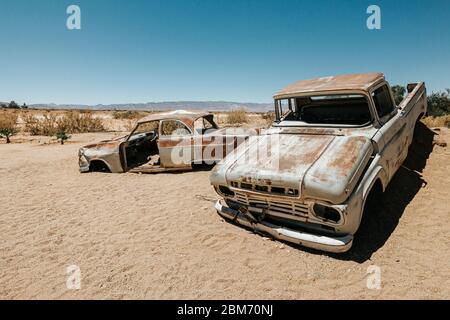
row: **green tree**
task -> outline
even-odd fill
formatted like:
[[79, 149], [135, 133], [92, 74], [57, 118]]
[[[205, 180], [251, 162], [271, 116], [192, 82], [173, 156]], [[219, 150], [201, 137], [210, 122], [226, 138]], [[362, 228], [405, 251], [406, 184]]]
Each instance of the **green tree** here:
[[441, 116], [445, 115], [450, 114], [450, 89], [446, 89], [445, 91], [435, 92], [437, 93], [434, 92], [430, 95], [427, 97], [428, 107], [428, 115], [435, 116]]
[[20, 108], [18, 104], [14, 101], [11, 101], [8, 106], [8, 108], [14, 109], [18, 109]]
[[404, 95], [406, 91], [405, 87], [399, 85], [395, 85], [391, 87], [394, 97], [394, 98], [396, 105], [399, 105], [404, 98]]
[[6, 143], [10, 143], [10, 137], [17, 133], [17, 115], [9, 112], [0, 115], [0, 137], [2, 137], [6, 138]]

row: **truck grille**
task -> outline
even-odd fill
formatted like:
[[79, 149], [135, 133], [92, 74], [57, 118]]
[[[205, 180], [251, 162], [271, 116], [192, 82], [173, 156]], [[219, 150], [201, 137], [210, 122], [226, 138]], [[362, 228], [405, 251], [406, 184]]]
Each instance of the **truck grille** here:
[[284, 201], [277, 200], [275, 201], [271, 200], [267, 200], [264, 196], [251, 195], [246, 193], [240, 192], [235, 192], [234, 200], [239, 203], [247, 206], [266, 209], [270, 211], [276, 212], [284, 214], [297, 216], [302, 217], [308, 217], [309, 210], [308, 205], [301, 203], [297, 201], [289, 200], [282, 200]]
[[242, 182], [234, 181], [232, 181], [231, 184], [232, 187], [242, 189], [253, 191], [269, 193], [271, 193], [288, 196], [295, 196], [295, 197], [299, 195], [299, 190], [297, 189], [290, 188], [280, 187], [269, 185], [262, 185]]

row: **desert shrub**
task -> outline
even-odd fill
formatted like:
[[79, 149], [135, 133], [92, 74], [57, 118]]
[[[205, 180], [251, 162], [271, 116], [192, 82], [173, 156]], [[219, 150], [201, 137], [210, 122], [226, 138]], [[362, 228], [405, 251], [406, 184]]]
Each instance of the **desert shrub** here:
[[445, 91], [438, 92], [434, 92], [430, 95], [427, 98], [428, 106], [428, 110], [427, 112], [429, 116], [442, 116], [450, 114], [450, 89], [446, 89]]
[[75, 111], [71, 111], [66, 113], [57, 120], [56, 126], [61, 130], [72, 133], [98, 132], [104, 131], [104, 127], [101, 119], [93, 116], [91, 112], [82, 113]]
[[275, 112], [272, 111], [268, 111], [270, 112], [263, 113], [261, 117], [266, 122], [266, 126], [270, 127], [275, 120]]
[[135, 126], [136, 125], [136, 121], [129, 119], [128, 119], [124, 121], [123, 126], [123, 130], [127, 131], [131, 131]]
[[51, 136], [56, 134], [56, 124], [57, 118], [55, 114], [49, 113], [45, 113], [40, 119], [36, 116], [27, 114], [22, 117], [25, 122], [25, 130], [32, 135], [42, 135]]
[[113, 118], [118, 120], [123, 119], [137, 119], [141, 117], [141, 113], [136, 111], [114, 111], [113, 116]]
[[9, 102], [11, 103], [0, 103], [0, 108], [17, 109], [28, 109], [28, 107], [26, 103], [22, 103], [24, 104], [21, 106], [14, 101]]
[[92, 113], [82, 113], [75, 111], [70, 111], [58, 117], [56, 115], [49, 112], [40, 117], [29, 115], [24, 115], [25, 126], [25, 130], [32, 135], [42, 135], [51, 136], [55, 135], [59, 132], [72, 133], [99, 132], [104, 130], [104, 128], [101, 119], [93, 117]]
[[11, 101], [8, 105], [7, 107], [11, 109], [19, 109], [20, 107], [15, 101]]
[[2, 137], [6, 138], [6, 143], [10, 143], [10, 137], [17, 133], [17, 119], [18, 117], [16, 113], [5, 112], [1, 112], [3, 113], [0, 113], [0, 137]]
[[404, 99], [404, 95], [406, 91], [406, 88], [402, 86], [398, 85], [395, 85], [391, 87], [394, 97], [394, 98], [396, 105], [399, 105], [402, 100]]
[[226, 122], [229, 124], [238, 124], [247, 123], [248, 119], [246, 111], [244, 108], [238, 108], [240, 109], [235, 109], [230, 111], [227, 115], [227, 117]]
[[445, 127], [450, 128], [450, 115], [445, 115], [447, 116], [442, 116], [436, 117], [432, 116], [426, 117], [422, 120], [428, 127]]
[[29, 114], [24, 114], [23, 113], [22, 118], [25, 123], [25, 131], [28, 132], [32, 135], [37, 135], [39, 134], [38, 121], [33, 115]]
[[[450, 114], [450, 89], [445, 89], [444, 91], [434, 92], [427, 96], [428, 107], [428, 115], [436, 117], [442, 116]], [[395, 102], [397, 105], [404, 99], [404, 95], [406, 91], [405, 87], [399, 85], [395, 85], [391, 87], [394, 96]]]
[[56, 139], [60, 141], [61, 145], [63, 145], [65, 141], [71, 138], [71, 136], [67, 135], [65, 131], [60, 131], [56, 133]]

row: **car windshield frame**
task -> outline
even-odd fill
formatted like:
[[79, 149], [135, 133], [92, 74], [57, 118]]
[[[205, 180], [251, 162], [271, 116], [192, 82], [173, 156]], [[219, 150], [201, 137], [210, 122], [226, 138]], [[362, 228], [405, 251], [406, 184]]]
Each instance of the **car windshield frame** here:
[[127, 141], [131, 140], [133, 136], [141, 135], [145, 133], [147, 132], [140, 132], [136, 133], [137, 129], [141, 126], [146, 125], [150, 123], [155, 122], [157, 123], [156, 129], [153, 131], [159, 132], [159, 120], [152, 120], [150, 121], [137, 123], [132, 131], [131, 131], [126, 140]]

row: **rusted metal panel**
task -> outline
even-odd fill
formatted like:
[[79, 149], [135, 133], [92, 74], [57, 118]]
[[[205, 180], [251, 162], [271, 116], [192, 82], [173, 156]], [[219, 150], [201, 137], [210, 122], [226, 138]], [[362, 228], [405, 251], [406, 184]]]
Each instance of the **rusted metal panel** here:
[[194, 111], [178, 110], [170, 111], [161, 113], [157, 113], [149, 115], [143, 118], [138, 120], [138, 123], [142, 123], [152, 121], [158, 120], [162, 120], [177, 119], [182, 121], [189, 125], [192, 129], [192, 125], [195, 120], [201, 117], [210, 115], [212, 114], [207, 112], [201, 111]]
[[302, 192], [304, 198], [327, 201], [334, 204], [338, 204], [344, 202], [349, 196], [353, 190], [359, 177], [369, 160], [373, 150], [371, 142], [367, 137], [342, 137], [336, 137], [321, 157], [311, 167], [305, 176], [303, 181]]
[[264, 135], [257, 137], [253, 137], [247, 141], [249, 145], [245, 153], [233, 164], [229, 168], [229, 173], [226, 178], [230, 181], [242, 181], [261, 185], [268, 184], [288, 187], [299, 190], [303, 176], [310, 167], [320, 156], [334, 138], [333, 136], [319, 135], [285, 135], [281, 136], [269, 135]]
[[313, 135], [292, 134], [280, 136], [266, 135], [250, 139], [248, 148], [228, 169], [227, 179], [228, 183], [235, 182], [241, 182], [252, 184], [252, 190], [255, 190], [256, 186], [274, 186], [296, 190], [300, 190], [298, 197], [302, 199], [307, 198], [324, 199], [336, 204], [345, 200], [351, 192], [356, 181], [352, 179], [358, 171], [363, 169], [372, 153], [372, 146], [370, 140], [364, 137], [351, 137], [328, 135]]
[[274, 95], [274, 98], [284, 97], [301, 93], [309, 93], [321, 91], [359, 90], [368, 91], [369, 88], [379, 82], [384, 80], [384, 75], [381, 73], [366, 73], [364, 74], [349, 74], [324, 77], [307, 80], [302, 80], [289, 85]]
[[192, 160], [193, 144], [193, 139], [191, 135], [186, 136], [173, 136], [161, 137], [158, 142], [158, 149], [160, 157], [161, 167], [168, 168], [175, 168], [179, 167], [183, 168], [187, 167], [191, 167]]

